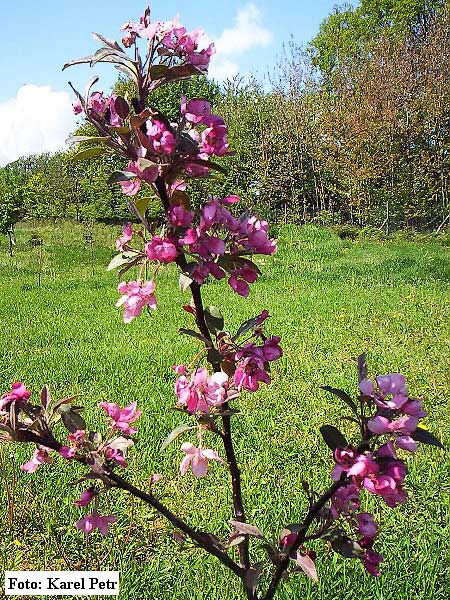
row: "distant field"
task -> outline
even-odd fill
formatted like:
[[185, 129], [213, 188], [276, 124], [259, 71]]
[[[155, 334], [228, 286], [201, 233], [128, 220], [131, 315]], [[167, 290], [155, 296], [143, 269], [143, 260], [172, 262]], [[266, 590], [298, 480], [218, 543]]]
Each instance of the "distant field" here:
[[[345, 242], [324, 228], [287, 226], [280, 230], [278, 255], [258, 261], [264, 273], [246, 301], [232, 293], [223, 281], [204, 286], [208, 304], [220, 304], [230, 329], [267, 307], [272, 316], [267, 331], [281, 335], [284, 357], [273, 366], [273, 385], [239, 400], [242, 413], [234, 422], [237, 453], [243, 469], [243, 483], [249, 521], [275, 537], [282, 525], [299, 520], [306, 507], [300, 481], [307, 479], [318, 491], [328, 485], [332, 458], [317, 434], [321, 424], [335, 423], [352, 435], [351, 425], [341, 420], [342, 406], [318, 387], [327, 383], [356, 393], [355, 357], [365, 350], [371, 374], [399, 371], [406, 375], [411, 392], [424, 397], [429, 416], [425, 425], [449, 447], [450, 439], [450, 248], [435, 242], [377, 241]], [[83, 237], [87, 230], [78, 224], [21, 225], [14, 258], [8, 256], [6, 238], [0, 238], [0, 385], [4, 392], [13, 380], [24, 380], [35, 393], [43, 383], [48, 383], [54, 396], [81, 394], [87, 407], [94, 408], [101, 399], [125, 404], [137, 400], [143, 411], [139, 429], [139, 444], [130, 454], [129, 476], [143, 487], [152, 473], [161, 472], [166, 476], [159, 489], [164, 501], [195, 526], [226, 536], [230, 501], [225, 468], [215, 465], [205, 480], [177, 476], [180, 453], [176, 442], [163, 455], [158, 451], [162, 440], [184, 417], [170, 408], [174, 405], [172, 364], [189, 359], [194, 347], [176, 331], [191, 320], [181, 308], [182, 296], [172, 269], [165, 270], [157, 282], [158, 310], [125, 326], [114, 304], [117, 298], [115, 274], [105, 272], [119, 228], [95, 225], [93, 257]], [[139, 502], [117, 493], [119, 521], [105, 541], [95, 534], [87, 546], [73, 524], [83, 511], [72, 506], [78, 492], [66, 485], [83, 471], [72, 464], [63, 470], [45, 465], [34, 477], [19, 472], [18, 467], [31, 453], [31, 448], [2, 447], [8, 488], [15, 498], [13, 522], [8, 524], [6, 487], [0, 490], [0, 569], [118, 569], [121, 573], [121, 600], [234, 600], [240, 597], [239, 587], [215, 560], [189, 545], [179, 552], [165, 521]], [[379, 548], [386, 558], [379, 580], [366, 576], [361, 564], [321, 550], [317, 565], [321, 583], [314, 585], [298, 574], [282, 587], [278, 599], [365, 600], [448, 600], [450, 592], [450, 460], [448, 452], [422, 447], [411, 464], [407, 484], [411, 499], [406, 508], [375, 510], [382, 525]], [[41, 284], [38, 288], [39, 250], [30, 246], [32, 233], [43, 237]], [[95, 427], [95, 411], [87, 411], [87, 420]]]

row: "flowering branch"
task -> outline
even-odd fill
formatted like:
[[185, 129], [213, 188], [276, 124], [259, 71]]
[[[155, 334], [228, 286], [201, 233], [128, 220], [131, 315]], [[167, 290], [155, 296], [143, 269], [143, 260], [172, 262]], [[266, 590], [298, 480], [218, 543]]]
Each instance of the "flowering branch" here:
[[[145, 307], [156, 310], [156, 276], [166, 264], [175, 263], [180, 271], [180, 288], [191, 292], [192, 303], [182, 308], [194, 317], [196, 329], [179, 330], [203, 345], [190, 365], [175, 365], [177, 408], [189, 421], [174, 428], [162, 445], [162, 449], [186, 433], [196, 436], [196, 443], [187, 440], [179, 446], [183, 456], [179, 469], [183, 477], [190, 469], [196, 478], [206, 477], [211, 463], [224, 464], [224, 458], [204, 444], [209, 435], [221, 437], [231, 478], [233, 509], [232, 530], [227, 540], [221, 541], [213, 534], [194, 530], [150, 493], [140, 490], [116, 472], [127, 467], [127, 453], [134, 444], [135, 422], [141, 414], [134, 402], [125, 408], [103, 401], [98, 406], [106, 415], [109, 430], [104, 437], [88, 428], [74, 397], [52, 403], [47, 386], [42, 389], [39, 406], [29, 401], [31, 394], [20, 381], [0, 398], [0, 439], [36, 445], [35, 454], [21, 469], [32, 474], [44, 463], [52, 463], [55, 452], [66, 460], [78, 461], [90, 469], [77, 483], [90, 483], [74, 504], [82, 508], [93, 503], [92, 512], [74, 524], [87, 535], [98, 529], [105, 536], [117, 517], [98, 513], [100, 498], [115, 486], [143, 500], [240, 578], [248, 600], [272, 600], [283, 576], [298, 569], [316, 582], [315, 552], [304, 545], [312, 540], [322, 540], [343, 557], [360, 559], [369, 573], [377, 577], [382, 557], [373, 548], [379, 527], [371, 514], [359, 512], [362, 492], [378, 496], [391, 508], [408, 500], [403, 485], [407, 471], [406, 463], [396, 452], [415, 452], [419, 442], [441, 447], [440, 442], [418, 423], [426, 414], [419, 399], [409, 397], [404, 376], [394, 373], [369, 380], [364, 356], [358, 362], [359, 395], [355, 400], [343, 390], [324, 387], [350, 409], [348, 420], [356, 425], [360, 440], [351, 444], [333, 425], [323, 425], [320, 433], [334, 456], [333, 484], [321, 495], [303, 483], [310, 507], [302, 521], [284, 527], [275, 543], [255, 526], [246, 522], [239, 469], [233, 444], [231, 420], [236, 411], [233, 402], [243, 393], [252, 393], [271, 382], [269, 365], [281, 357], [280, 337], [264, 334], [267, 310], [244, 322], [234, 334], [227, 330], [220, 310], [215, 306], [203, 306], [202, 286], [209, 278], [226, 279], [234, 292], [246, 298], [261, 272], [253, 260], [254, 255], [273, 255], [277, 242], [269, 238], [269, 224], [246, 212], [237, 217], [232, 212], [241, 199], [237, 196], [210, 197], [196, 210], [192, 209], [187, 189], [189, 180], [224, 170], [211, 159], [229, 154], [226, 125], [222, 117], [212, 114], [210, 103], [205, 98], [181, 99], [179, 120], [172, 122], [148, 101], [150, 92], [160, 86], [206, 72], [214, 45], [201, 46], [201, 31], [189, 32], [177, 21], [151, 22], [148, 8], [138, 23], [124, 23], [123, 47], [132, 49], [132, 59], [118, 43], [94, 34], [102, 46], [94, 55], [65, 64], [111, 62], [134, 82], [138, 94], [129, 102], [115, 93], [107, 97], [91, 88], [98, 82], [95, 77], [83, 96], [75, 90], [74, 113], [83, 114], [99, 133], [96, 137], [77, 136], [71, 141], [86, 144], [74, 157], [84, 159], [111, 153], [128, 161], [124, 170], [113, 173], [108, 182], [119, 185], [127, 198], [130, 211], [141, 226], [127, 224], [115, 245], [117, 252], [107, 270], [119, 269], [118, 302], [127, 325], [142, 314]], [[272, 574], [265, 596], [259, 579], [266, 562], [253, 564], [250, 550], [252, 541], [259, 540], [271, 564]], [[165, 216], [163, 225], [157, 233], [157, 223], [149, 218], [147, 208], [151, 198], [137, 195], [144, 185], [160, 200]], [[66, 445], [59, 444], [53, 432], [62, 425], [68, 432]], [[125, 274], [136, 268], [136, 279], [122, 280]], [[142, 59], [138, 43], [146, 39], [146, 53]], [[239, 555], [239, 564], [229, 556], [236, 545]], [[150, 265], [154, 275], [145, 279]], [[153, 475], [152, 485], [162, 477]]]

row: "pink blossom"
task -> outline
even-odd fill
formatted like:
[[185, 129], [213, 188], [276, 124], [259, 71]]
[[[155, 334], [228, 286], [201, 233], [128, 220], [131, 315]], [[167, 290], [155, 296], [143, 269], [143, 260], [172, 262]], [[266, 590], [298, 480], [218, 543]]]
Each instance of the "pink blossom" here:
[[190, 382], [184, 374], [177, 379], [175, 386], [175, 392], [178, 398], [178, 406], [185, 406], [188, 411], [192, 414], [198, 412], [209, 413], [210, 407], [223, 405], [227, 398], [228, 376], [222, 372], [218, 372], [208, 376], [208, 372], [206, 368], [199, 368], [191, 375]]
[[91, 489], [85, 490], [82, 493], [80, 499], [74, 502], [75, 507], [76, 506], [83, 507], [88, 505], [95, 497], [96, 496], [95, 492]]
[[199, 67], [201, 69], [206, 69], [209, 65], [211, 58], [215, 53], [215, 47], [213, 42], [207, 48], [199, 52], [195, 52], [191, 54], [187, 57], [188, 61], [195, 66]]
[[391, 421], [386, 417], [385, 417], [379, 415], [368, 421], [368, 427], [371, 432], [380, 435], [387, 433], [394, 432], [402, 433], [407, 435], [413, 432], [417, 429], [418, 421], [417, 417], [407, 415], [403, 416], [396, 420]]
[[377, 474], [369, 474], [363, 480], [363, 485], [370, 493], [380, 495], [390, 507], [394, 507], [399, 503], [405, 503], [407, 500], [407, 495], [401, 486], [404, 480], [406, 473], [406, 466], [403, 461], [392, 459], [384, 459], [382, 468]]
[[378, 527], [374, 520], [373, 515], [369, 513], [361, 513], [356, 515], [358, 526], [358, 533], [367, 538], [375, 538], [378, 532]]
[[178, 374], [179, 375], [183, 375], [187, 373], [187, 368], [183, 365], [175, 365], [171, 368], [173, 368], [174, 372]]
[[170, 263], [175, 261], [178, 254], [177, 249], [173, 241], [168, 238], [163, 239], [159, 236], [155, 235], [150, 242], [146, 244], [145, 248], [147, 256], [152, 260], [156, 260], [165, 263]]
[[389, 441], [379, 447], [376, 453], [377, 454], [377, 458], [397, 458], [396, 452], [394, 447], [391, 441]]
[[139, 316], [142, 312], [143, 309], [147, 304], [153, 311], [156, 307], [156, 299], [154, 295], [155, 284], [153, 280], [147, 281], [142, 284], [140, 280], [137, 281], [121, 282], [118, 287], [119, 294], [122, 294], [121, 298], [117, 301], [116, 306], [117, 307], [124, 305], [124, 322], [129, 323], [135, 318]]
[[117, 521], [117, 518], [114, 516], [101, 516], [94, 512], [90, 515], [88, 515], [82, 519], [76, 522], [75, 526], [86, 534], [91, 534], [96, 528], [100, 531], [103, 536], [107, 536], [109, 529], [109, 524]]
[[415, 400], [409, 400], [404, 404], [402, 405], [401, 410], [402, 413], [416, 417], [419, 419], [424, 418], [428, 413], [422, 410], [422, 402], [417, 399]]
[[169, 210], [169, 218], [170, 222], [173, 226], [182, 227], [187, 227], [191, 224], [194, 219], [194, 213], [186, 210], [183, 206], [171, 206]]
[[233, 204], [234, 204], [240, 201], [240, 197], [236, 195], [231, 195], [222, 199], [222, 203], [226, 205]]
[[235, 292], [243, 297], [248, 297], [250, 290], [249, 285], [242, 279], [238, 278], [236, 274], [232, 273], [228, 281], [230, 286]]
[[263, 310], [260, 315], [257, 316], [255, 320], [256, 320], [256, 324], [259, 326], [268, 318], [270, 317], [269, 313], [267, 310]]
[[83, 430], [77, 430], [74, 432], [69, 434], [68, 436], [68, 440], [76, 444], [77, 445], [81, 445], [85, 442], [86, 438], [86, 432]]
[[136, 433], [136, 429], [130, 428], [129, 424], [137, 420], [142, 412], [137, 410], [137, 403], [135, 402], [128, 406], [122, 409], [117, 404], [102, 402], [98, 405], [103, 408], [112, 421], [114, 428], [121, 430], [124, 433], [128, 435], [132, 435]]
[[418, 446], [417, 442], [410, 436], [405, 435], [403, 436], [398, 436], [395, 441], [396, 446], [410, 452], [414, 452], [417, 450]]
[[[207, 166], [190, 162], [187, 162], [184, 167], [186, 172], [189, 176], [194, 178], [207, 176], [210, 172], [210, 170]], [[200, 160], [205, 160], [204, 156], [198, 155], [196, 158]]]
[[[124, 455], [122, 451], [116, 448], [112, 448], [111, 446], [107, 445], [104, 449], [104, 454], [107, 461], [113, 460], [125, 469], [128, 465], [125, 459]], [[128, 427], [127, 431], [123, 431], [126, 433], [128, 432], [129, 434], [136, 433], [136, 430]]]
[[72, 103], [72, 108], [75, 115], [76, 115], [80, 114], [83, 110], [80, 100], [77, 97]]
[[368, 476], [374, 474], [378, 473], [380, 469], [377, 463], [373, 458], [371, 454], [366, 455], [364, 454], [359, 454], [354, 463], [347, 472], [348, 475], [354, 477], [359, 478], [363, 478]]
[[283, 353], [282, 349], [279, 345], [281, 338], [278, 336], [273, 336], [264, 340], [263, 350], [264, 358], [268, 361], [273, 361], [277, 360], [281, 357]]
[[398, 394], [405, 396], [407, 395], [407, 390], [404, 376], [398, 373], [388, 374], [390, 375], [378, 376], [376, 379], [379, 388], [384, 395], [393, 394], [393, 395]]
[[350, 484], [337, 489], [331, 500], [331, 514], [335, 520], [340, 514], [348, 514], [348, 513], [358, 509], [360, 505], [359, 498], [359, 490], [357, 486], [353, 484]]
[[379, 554], [375, 552], [370, 548], [368, 548], [365, 554], [363, 559], [363, 563], [365, 568], [371, 575], [376, 576], [380, 576], [379, 568], [379, 564], [383, 561], [383, 557]]
[[76, 448], [71, 448], [68, 446], [62, 446], [59, 450], [59, 454], [66, 459], [71, 459], [75, 457], [76, 453]]
[[175, 150], [177, 143], [173, 134], [165, 124], [158, 120], [149, 120], [147, 123], [147, 134], [154, 151], [159, 154], [166, 154], [171, 155]]
[[3, 394], [0, 398], [0, 410], [2, 410], [10, 403], [14, 401], [25, 402], [30, 398], [31, 392], [26, 389], [25, 385], [21, 382], [15, 382], [12, 386], [12, 388], [10, 392]]
[[144, 181], [149, 184], [155, 182], [158, 176], [158, 166], [148, 167], [140, 171], [137, 161], [133, 161], [128, 164], [127, 169], [128, 172], [136, 175], [136, 177], [123, 181], [118, 182], [121, 187], [124, 194], [128, 196], [133, 196], [140, 190], [142, 181]]
[[200, 147], [201, 151], [209, 155], [224, 156], [228, 153], [227, 132], [227, 128], [222, 118], [220, 117], [210, 117], [209, 122], [209, 126], [202, 132], [201, 139], [201, 145]]
[[268, 374], [265, 370], [263, 361], [253, 356], [248, 356], [238, 362], [236, 370], [234, 374], [234, 380], [238, 389], [239, 390], [244, 389], [251, 392], [258, 391], [260, 382], [269, 384], [271, 380]]
[[103, 92], [97, 92], [92, 93], [89, 98], [87, 105], [88, 109], [100, 116], [104, 116], [108, 107], [108, 101], [103, 98]]
[[132, 224], [129, 222], [123, 227], [123, 231], [122, 236], [115, 241], [115, 247], [117, 251], [123, 252], [125, 248], [125, 247], [132, 238], [133, 234]]
[[373, 381], [367, 378], [365, 378], [359, 383], [359, 387], [362, 394], [371, 397], [375, 396], [374, 395], [374, 385]]
[[210, 103], [206, 100], [202, 99], [192, 99], [186, 103], [186, 98], [183, 97], [182, 104], [182, 114], [188, 122], [195, 124], [202, 123], [206, 118], [211, 116], [211, 107]]
[[34, 453], [31, 459], [26, 463], [20, 466], [20, 469], [30, 474], [36, 471], [39, 467], [41, 465], [45, 463], [52, 464], [52, 459], [49, 454], [49, 450], [44, 448], [37, 448]]
[[199, 478], [203, 477], [207, 474], [208, 466], [208, 460], [214, 460], [223, 463], [223, 459], [214, 450], [210, 449], [197, 448], [192, 444], [190, 442], [182, 444], [181, 449], [186, 455], [181, 462], [180, 467], [180, 471], [181, 475], [184, 475], [189, 467], [190, 466], [195, 477]]
[[117, 94], [112, 94], [107, 100], [109, 111], [109, 118], [108, 120], [110, 125], [114, 127], [120, 127], [122, 124], [122, 120], [117, 112], [116, 108], [116, 104]]

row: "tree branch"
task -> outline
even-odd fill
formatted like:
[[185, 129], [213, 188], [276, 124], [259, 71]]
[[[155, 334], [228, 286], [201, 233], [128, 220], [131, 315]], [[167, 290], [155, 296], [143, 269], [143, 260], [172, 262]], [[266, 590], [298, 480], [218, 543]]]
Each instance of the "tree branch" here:
[[[218, 546], [208, 538], [208, 534], [195, 530], [173, 513], [150, 493], [145, 492], [139, 489], [120, 476], [113, 472], [105, 471], [104, 476], [111, 480], [117, 487], [139, 498], [151, 506], [170, 521], [174, 527], [181, 530], [185, 534], [196, 542], [198, 546], [217, 558], [223, 564], [236, 574], [239, 578], [243, 579], [245, 571], [236, 563]], [[62, 445], [53, 438], [42, 438], [30, 431], [22, 431], [22, 441], [32, 442], [59, 452]], [[89, 466], [85, 458], [80, 456], [74, 459], [86, 466]]]

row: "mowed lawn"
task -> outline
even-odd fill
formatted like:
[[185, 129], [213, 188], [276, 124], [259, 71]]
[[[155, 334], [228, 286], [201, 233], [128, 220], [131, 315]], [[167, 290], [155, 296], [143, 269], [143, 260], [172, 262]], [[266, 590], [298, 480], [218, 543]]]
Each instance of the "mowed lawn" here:
[[[234, 436], [242, 473], [248, 520], [274, 538], [283, 525], [299, 521], [307, 508], [301, 482], [306, 479], [318, 492], [330, 484], [331, 457], [317, 430], [326, 422], [341, 427], [351, 439], [357, 439], [351, 424], [342, 419], [346, 408], [319, 388], [327, 384], [357, 393], [355, 358], [365, 350], [371, 375], [400, 371], [406, 375], [411, 393], [422, 397], [427, 411], [426, 426], [450, 447], [450, 248], [437, 242], [378, 241], [343, 241], [329, 231], [311, 226], [303, 228], [288, 226], [279, 231], [279, 254], [257, 261], [264, 273], [246, 300], [235, 295], [224, 281], [205, 286], [206, 302], [221, 306], [229, 330], [266, 308], [272, 313], [266, 330], [281, 335], [284, 357], [273, 366], [273, 384], [236, 402], [242, 413], [234, 419]], [[204, 481], [178, 475], [181, 442], [190, 440], [189, 433], [161, 453], [158, 448], [168, 433], [187, 418], [172, 409], [175, 402], [171, 365], [188, 360], [196, 353], [196, 342], [177, 334], [177, 328], [191, 325], [191, 317], [180, 308], [189, 298], [179, 291], [174, 268], [167, 268], [157, 279], [158, 310], [125, 326], [114, 304], [117, 298], [115, 273], [106, 273], [118, 227], [94, 226], [93, 266], [83, 225], [33, 225], [18, 227], [18, 244], [13, 259], [8, 256], [6, 238], [0, 240], [0, 383], [5, 392], [12, 381], [22, 380], [36, 393], [47, 382], [55, 398], [80, 393], [91, 428], [104, 428], [95, 405], [103, 399], [125, 405], [136, 400], [143, 411], [139, 424], [138, 444], [130, 453], [128, 477], [145, 488], [152, 473], [165, 475], [154, 492], [192, 525], [225, 537], [229, 531], [230, 497], [226, 467], [214, 464]], [[120, 517], [105, 540], [97, 533], [87, 543], [72, 523], [84, 513], [72, 504], [82, 488], [69, 486], [84, 470], [59, 458], [32, 476], [19, 472], [19, 465], [31, 455], [32, 447], [2, 446], [3, 482], [0, 494], [0, 569], [118, 569], [121, 574], [121, 600], [234, 600], [241, 597], [240, 585], [216, 561], [188, 543], [181, 550], [166, 522], [139, 501], [115, 491], [102, 503], [102, 512]], [[422, 446], [415, 457], [408, 457], [410, 503], [393, 510], [367, 497], [362, 508], [374, 511], [382, 527], [377, 549], [386, 557], [378, 580], [366, 575], [360, 561], [345, 560], [318, 543], [318, 586], [297, 574], [280, 588], [278, 599], [357, 600], [449, 599], [450, 587], [450, 461], [448, 452]], [[31, 248], [30, 239], [35, 232], [44, 238], [41, 284], [38, 288], [39, 249]], [[15, 498], [12, 510], [7, 500], [8, 494]]]

